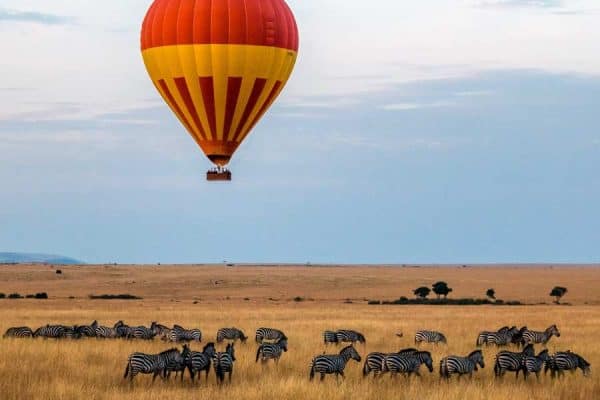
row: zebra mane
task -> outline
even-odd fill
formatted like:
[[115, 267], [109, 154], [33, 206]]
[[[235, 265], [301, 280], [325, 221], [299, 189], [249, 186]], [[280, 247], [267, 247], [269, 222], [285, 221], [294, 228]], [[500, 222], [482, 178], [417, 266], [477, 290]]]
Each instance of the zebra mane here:
[[476, 350], [470, 353], [468, 353], [470, 354], [466, 357], [470, 359], [478, 353], [481, 355], [483, 355], [482, 352], [482, 350], [478, 349], [480, 350]]
[[206, 352], [207, 349], [211, 347], [214, 348], [215, 348], [215, 346], [214, 342], [210, 342], [206, 344], [203, 348], [203, 352]]
[[340, 350], [339, 355], [340, 353], [340, 355], [345, 353], [346, 352], [350, 349], [354, 349], [354, 347], [351, 343], [351, 345], [349, 345]]
[[578, 354], [574, 353], [571, 353], [576, 356], [578, 360], [579, 367], [584, 368], [590, 367], [591, 364], [586, 360]]
[[175, 352], [180, 353], [178, 349], [176, 348], [172, 348], [167, 350], [161, 352], [161, 353], [158, 354], [162, 355], [167, 354], [173, 352]]

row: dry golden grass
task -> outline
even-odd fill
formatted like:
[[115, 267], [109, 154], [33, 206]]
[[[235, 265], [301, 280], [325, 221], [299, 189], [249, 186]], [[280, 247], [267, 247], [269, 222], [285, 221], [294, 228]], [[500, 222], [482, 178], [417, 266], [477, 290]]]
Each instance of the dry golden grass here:
[[[123, 378], [127, 357], [133, 351], [158, 352], [170, 346], [159, 341], [149, 342], [87, 339], [78, 341], [28, 340], [0, 339], [0, 399], [106, 399], [211, 398], [224, 395], [240, 399], [440, 399], [461, 400], [514, 398], [523, 399], [600, 399], [600, 383], [593, 371], [590, 378], [583, 378], [579, 372], [560, 381], [543, 376], [539, 383], [532, 379], [527, 382], [508, 376], [502, 382], [493, 378], [493, 349], [485, 349], [486, 367], [471, 380], [440, 382], [436, 369], [431, 376], [423, 367], [421, 379], [362, 379], [362, 363], [348, 364], [346, 381], [338, 383], [330, 376], [322, 383], [308, 381], [309, 363], [312, 357], [325, 351], [320, 335], [324, 329], [353, 328], [366, 333], [367, 346], [356, 346], [363, 357], [370, 351], [392, 351], [412, 345], [412, 336], [418, 328], [438, 329], [446, 333], [449, 341], [447, 346], [427, 346], [433, 353], [435, 364], [445, 354], [465, 354], [473, 350], [477, 331], [507, 324], [526, 325], [540, 330], [555, 322], [563, 335], [550, 341], [550, 351], [569, 349], [581, 353], [592, 365], [592, 372], [600, 363], [600, 344], [595, 339], [600, 331], [600, 308], [591, 304], [600, 304], [600, 296], [597, 292], [600, 271], [596, 269], [500, 269], [284, 268], [255, 268], [125, 267], [65, 267], [63, 276], [57, 276], [47, 267], [22, 267], [0, 267], [0, 291], [28, 293], [48, 291], [51, 300], [0, 300], [0, 331], [16, 325], [39, 326], [48, 323], [81, 324], [97, 319], [101, 324], [111, 324], [120, 318], [131, 324], [148, 324], [152, 321], [202, 328], [206, 341], [212, 340], [219, 327], [233, 325], [244, 329], [250, 337], [258, 326], [273, 326], [284, 330], [289, 336], [289, 352], [285, 353], [278, 367], [254, 364], [256, 344], [237, 345], [237, 361], [232, 384], [218, 388], [212, 372], [207, 383], [191, 385], [189, 380], [150, 383], [151, 377], [139, 375], [131, 387]], [[438, 279], [448, 280], [458, 296], [480, 296], [489, 287], [494, 287], [501, 297], [529, 302], [550, 301], [547, 295], [552, 286], [560, 284], [570, 288], [566, 300], [575, 306], [472, 307], [392, 306], [369, 306], [360, 301], [345, 305], [342, 299], [383, 298], [390, 299], [409, 294], [407, 289]], [[145, 298], [139, 301], [92, 301], [84, 297], [91, 293], [133, 293]], [[299, 303], [288, 300], [297, 295], [315, 299]], [[403, 338], [395, 337], [397, 331], [405, 332]], [[268, 301], [269, 297], [282, 299], [276, 302]], [[337, 351], [331, 345], [327, 352]], [[224, 280], [215, 286], [214, 280]], [[191, 345], [198, 350], [202, 345]], [[536, 277], [540, 282], [530, 283]]]

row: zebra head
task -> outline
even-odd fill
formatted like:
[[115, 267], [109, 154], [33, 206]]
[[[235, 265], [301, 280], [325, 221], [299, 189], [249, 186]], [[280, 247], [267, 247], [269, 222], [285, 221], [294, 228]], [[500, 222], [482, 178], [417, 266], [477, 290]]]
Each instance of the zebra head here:
[[508, 326], [504, 326], [499, 329], [498, 329], [497, 333], [504, 333], [509, 331], [510, 330]]
[[525, 347], [522, 351], [522, 355], [527, 356], [535, 356], [534, 344], [530, 343], [525, 346]]
[[478, 364], [481, 368], [485, 368], [484, 360], [482, 351], [480, 350], [475, 350], [466, 357], [475, 365], [474, 370], [477, 370], [477, 366]]
[[116, 328], [114, 329], [125, 326], [124, 322], [121, 320], [120, 320], [114, 324], [113, 328]]
[[277, 343], [281, 349], [285, 352], [287, 352], [288, 348], [287, 347], [287, 338], [283, 337], [285, 338], [280, 339]]
[[345, 358], [346, 360], [353, 359], [358, 362], [360, 362], [361, 358], [359, 354], [353, 345], [349, 345], [341, 350], [339, 354]]
[[447, 340], [444, 334], [440, 333], [439, 334], [440, 338], [440, 342], [445, 343], [443, 344], [447, 344]]
[[239, 338], [242, 343], [246, 343], [246, 342], [248, 338], [244, 333], [242, 330], [237, 329], [237, 330], [239, 334]]
[[208, 357], [212, 358], [215, 356], [216, 352], [215, 344], [212, 342], [210, 342], [206, 344], [203, 349], [203, 353], [207, 355]]
[[357, 336], [358, 342], [362, 344], [366, 344], [366, 340], [365, 336], [361, 333], [358, 333], [357, 331]]
[[591, 372], [591, 364], [582, 357], [576, 354], [576, 355], [578, 362], [578, 367], [583, 371], [583, 375], [585, 376], [589, 376]]
[[558, 337], [560, 337], [560, 333], [556, 325], [555, 324], [546, 329], [546, 333], [550, 336], [554, 335]]
[[549, 354], [548, 349], [543, 349], [537, 356], [537, 358], [544, 362], [545, 362], [550, 359], [550, 358]]
[[232, 360], [232, 361], [236, 361], [235, 354], [234, 344], [230, 343], [229, 343], [226, 348], [226, 354], [227, 352], [230, 356]]
[[431, 374], [433, 371], [433, 360], [430, 352], [428, 351], [421, 351], [413, 354], [417, 357], [420, 362], [425, 364]]

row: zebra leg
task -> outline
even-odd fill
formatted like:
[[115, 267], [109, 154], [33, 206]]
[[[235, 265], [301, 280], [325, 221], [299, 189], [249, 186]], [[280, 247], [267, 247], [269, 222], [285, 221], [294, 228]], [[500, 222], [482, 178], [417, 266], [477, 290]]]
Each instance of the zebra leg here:
[[325, 377], [325, 373], [321, 373], [320, 381], [323, 381]]

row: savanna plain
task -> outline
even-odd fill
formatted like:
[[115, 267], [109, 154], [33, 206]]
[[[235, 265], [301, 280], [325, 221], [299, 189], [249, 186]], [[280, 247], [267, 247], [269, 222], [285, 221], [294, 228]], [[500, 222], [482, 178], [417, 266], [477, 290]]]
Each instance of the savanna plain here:
[[[0, 299], [0, 330], [25, 325], [34, 328], [47, 324], [89, 324], [94, 320], [109, 327], [120, 319], [131, 325], [149, 325], [153, 321], [203, 330], [203, 342], [190, 344], [193, 350], [200, 350], [205, 343], [213, 341], [218, 328], [234, 326], [243, 330], [250, 338], [246, 344], [236, 344], [236, 362], [231, 384], [216, 385], [214, 371], [199, 383], [190, 383], [187, 373], [182, 383], [179, 378], [151, 383], [151, 376], [138, 375], [132, 384], [123, 378], [128, 356], [133, 351], [156, 353], [173, 346], [157, 339], [153, 341], [84, 339], [78, 340], [0, 339], [0, 399], [108, 399], [180, 399], [225, 397], [239, 399], [437, 399], [451, 400], [498, 399], [600, 399], [600, 380], [596, 372], [600, 362], [600, 268], [596, 266], [418, 266], [337, 266], [121, 266], [109, 265], [87, 266], [10, 265], [0, 267], [0, 292], [25, 294], [47, 292], [48, 300], [20, 299]], [[449, 354], [465, 355], [476, 348], [475, 341], [479, 330], [495, 330], [504, 325], [526, 325], [531, 329], [542, 330], [552, 324], [558, 325], [561, 336], [552, 338], [548, 345], [550, 352], [569, 349], [583, 355], [592, 365], [592, 375], [583, 378], [581, 371], [555, 380], [543, 375], [538, 383], [534, 376], [526, 381], [507, 374], [504, 379], [495, 379], [493, 373], [495, 348], [483, 348], [486, 368], [477, 371], [472, 379], [440, 381], [437, 368], [442, 357]], [[324, 346], [322, 338], [323, 329], [357, 329], [365, 334], [368, 343], [356, 346], [363, 359], [371, 351], [391, 352], [414, 345], [414, 332], [420, 328], [443, 331], [448, 339], [447, 345], [421, 345], [432, 352], [435, 370], [431, 375], [423, 365], [421, 378], [362, 378], [362, 363], [350, 362], [346, 369], [346, 379], [338, 382], [330, 375], [322, 382], [308, 380], [310, 360], [317, 354], [338, 352], [341, 347]], [[454, 306], [368, 305], [367, 300], [393, 300], [402, 296], [413, 297], [412, 290], [440, 280], [446, 281], [453, 289], [450, 298], [484, 298], [487, 288], [494, 288], [499, 299], [525, 302], [524, 306]], [[289, 351], [284, 354], [278, 366], [255, 363], [257, 345], [253, 342], [254, 330], [263, 326], [279, 328], [289, 336]], [[89, 294], [122, 294], [138, 295], [141, 300], [91, 300]], [[556, 285], [568, 287], [568, 293], [561, 301], [569, 305], [555, 305], [547, 294]]]

